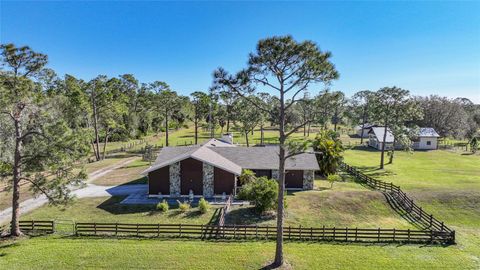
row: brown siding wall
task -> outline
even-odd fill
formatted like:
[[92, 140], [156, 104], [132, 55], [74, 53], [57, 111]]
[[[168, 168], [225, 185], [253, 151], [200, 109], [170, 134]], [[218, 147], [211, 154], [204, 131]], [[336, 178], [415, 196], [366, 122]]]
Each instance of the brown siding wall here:
[[252, 170], [258, 178], [259, 177], [265, 176], [270, 179], [271, 177], [272, 179], [272, 170]]
[[170, 194], [169, 167], [170, 166], [165, 166], [167, 167], [164, 167], [148, 173], [149, 194], [153, 195], [157, 195], [160, 191], [163, 194]]
[[214, 167], [214, 194], [221, 194], [224, 192], [227, 194], [231, 194], [234, 188], [234, 184], [235, 178], [234, 174], [231, 173], [216, 167]]
[[288, 170], [290, 171], [286, 171], [285, 182], [285, 187], [288, 188], [303, 188], [303, 170]]
[[195, 195], [203, 195], [203, 162], [199, 161], [192, 158], [187, 158], [189, 159], [182, 160], [180, 164], [181, 170], [180, 168], [181, 180], [181, 195], [188, 195], [191, 189]]

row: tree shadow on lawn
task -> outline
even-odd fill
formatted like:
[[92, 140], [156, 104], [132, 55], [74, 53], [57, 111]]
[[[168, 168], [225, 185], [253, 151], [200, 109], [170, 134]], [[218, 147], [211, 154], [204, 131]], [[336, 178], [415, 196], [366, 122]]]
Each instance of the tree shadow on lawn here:
[[358, 170], [367, 175], [374, 178], [377, 177], [388, 176], [392, 176], [396, 175], [394, 172], [387, 169], [380, 169], [379, 167], [375, 166], [356, 166], [357, 170]]
[[130, 181], [129, 182], [118, 185], [119, 186], [131, 185], [138, 184], [147, 184], [148, 182], [148, 178], [145, 176], [141, 177], [140, 177], [134, 180]]
[[155, 210], [155, 205], [141, 205], [121, 204], [119, 203], [127, 197], [125, 196], [113, 196], [108, 199], [96, 207], [115, 215], [130, 214], [138, 213], [151, 212]]
[[243, 208], [232, 209], [226, 217], [226, 222], [227, 224], [250, 225], [257, 224], [262, 222], [269, 221], [275, 219], [275, 215], [273, 214], [269, 214], [261, 215], [254, 211], [254, 207], [241, 207]]

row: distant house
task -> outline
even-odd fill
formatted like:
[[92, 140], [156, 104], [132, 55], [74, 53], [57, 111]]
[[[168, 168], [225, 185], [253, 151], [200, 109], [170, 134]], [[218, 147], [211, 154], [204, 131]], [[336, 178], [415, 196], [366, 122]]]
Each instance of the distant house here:
[[412, 148], [416, 150], [431, 150], [438, 149], [438, 138], [440, 137], [438, 133], [432, 128], [420, 128], [418, 133], [417, 136], [412, 139]]
[[[356, 133], [359, 137], [368, 138], [369, 136], [368, 132], [369, 132], [372, 127], [378, 127], [378, 125], [373, 124], [365, 123], [365, 126], [364, 124], [362, 129], [362, 125], [359, 125], [355, 127]], [[363, 134], [362, 132], [363, 129]]]
[[374, 126], [369, 129], [368, 133], [368, 137], [369, 139], [368, 144], [369, 146], [380, 150], [382, 149], [382, 145], [385, 144], [385, 150], [389, 150], [393, 149], [394, 145], [394, 137], [389, 128], [387, 128], [387, 133], [384, 142], [385, 128], [385, 127]]
[[[154, 164], [142, 173], [148, 176], [149, 196], [159, 196], [178, 197], [191, 195], [208, 197], [221, 196], [225, 194], [232, 194], [240, 184], [236, 179], [245, 168], [254, 171], [257, 176], [266, 176], [274, 179], [278, 178], [278, 146], [250, 147], [243, 147], [234, 145], [231, 136], [225, 136], [221, 139], [212, 139], [201, 145], [170, 147], [166, 147], [161, 150]], [[314, 154], [304, 153], [286, 160], [286, 189], [304, 190], [313, 189], [314, 172], [320, 168]]]
[[[438, 145], [438, 141], [439, 135], [433, 128], [419, 128], [418, 132], [412, 139], [412, 145], [411, 145], [414, 150], [432, 150], [437, 149]], [[368, 145], [374, 148], [381, 150], [382, 148], [385, 127], [371, 127], [368, 133], [369, 137]], [[403, 148], [403, 146], [399, 144], [394, 144], [394, 137], [390, 130], [387, 127], [387, 132], [385, 140], [385, 150], [391, 150], [395, 147], [396, 148]]]

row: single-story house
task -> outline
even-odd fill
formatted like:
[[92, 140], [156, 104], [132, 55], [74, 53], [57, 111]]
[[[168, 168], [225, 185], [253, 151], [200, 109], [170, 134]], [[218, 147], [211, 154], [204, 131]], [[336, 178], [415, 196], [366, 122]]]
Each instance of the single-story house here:
[[[417, 133], [411, 140], [412, 142], [411, 147], [415, 150], [432, 150], [437, 149], [438, 145], [438, 141], [439, 135], [433, 128], [419, 128]], [[385, 127], [371, 127], [368, 133], [369, 135], [369, 140], [368, 145], [374, 148], [381, 150], [382, 148]], [[387, 134], [385, 140], [385, 150], [392, 150], [394, 146], [394, 137], [389, 128], [387, 128]], [[400, 143], [395, 143], [395, 149], [399, 149], [404, 148], [404, 145], [398, 144]]]
[[381, 127], [375, 126], [376, 127], [371, 127], [368, 132], [369, 137], [368, 146], [381, 150], [382, 146], [385, 142], [385, 150], [389, 150], [393, 149], [394, 145], [394, 137], [389, 128], [387, 128], [387, 132], [386, 134], [385, 141], [384, 143], [385, 127]]
[[433, 129], [435, 128], [420, 128], [416, 137], [412, 139], [412, 148], [416, 150], [431, 150], [438, 149], [438, 138], [441, 136]]
[[[220, 196], [224, 194], [234, 194], [240, 184], [237, 178], [245, 168], [254, 171], [257, 176], [266, 176], [274, 179], [278, 178], [278, 154], [279, 150], [278, 146], [244, 147], [234, 145], [231, 139], [212, 139], [201, 145], [166, 147], [161, 150], [154, 164], [142, 173], [148, 176], [149, 196], [162, 196], [177, 197], [190, 195], [207, 197]], [[285, 181], [287, 189], [307, 190], [313, 188], [314, 172], [320, 168], [314, 154], [304, 153], [287, 159], [286, 164], [286, 176]]]
[[[355, 127], [356, 133], [359, 137], [368, 138], [369, 136], [368, 132], [369, 132], [372, 127], [378, 127], [378, 125], [373, 124], [365, 123], [365, 125], [359, 125]], [[362, 132], [363, 130], [363, 134]]]

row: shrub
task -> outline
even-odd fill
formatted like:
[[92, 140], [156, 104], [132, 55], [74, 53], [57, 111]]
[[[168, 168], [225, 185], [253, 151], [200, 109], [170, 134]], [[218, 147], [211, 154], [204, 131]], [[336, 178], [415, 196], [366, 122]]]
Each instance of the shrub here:
[[256, 180], [247, 184], [243, 186], [239, 194], [239, 198], [243, 199], [248, 200], [254, 205], [256, 211], [260, 213], [267, 212], [265, 211], [276, 209], [278, 193], [278, 184], [276, 180], [265, 178], [267, 177], [259, 177], [261, 178], [256, 178]]
[[202, 197], [199, 201], [198, 207], [199, 207], [200, 212], [204, 214], [205, 213], [207, 213], [210, 207], [210, 205], [208, 201], [207, 201]]
[[331, 184], [330, 188], [332, 188], [334, 183], [334, 182], [339, 181], [343, 180], [342, 179], [340, 175], [336, 174], [329, 174], [328, 176], [327, 174], [327, 179], [330, 183]]
[[254, 172], [250, 170], [246, 169], [247, 170], [243, 170], [241, 175], [239, 176], [239, 180], [242, 185], [243, 185], [247, 184], [256, 180], [256, 176]]
[[177, 200], [178, 206], [181, 212], [185, 212], [190, 209], [190, 204], [187, 202], [183, 202], [183, 203]]
[[159, 203], [156, 205], [156, 209], [162, 212], [167, 212], [169, 210], [169, 206], [167, 202], [165, 201], [167, 200], [163, 200], [163, 201]]

